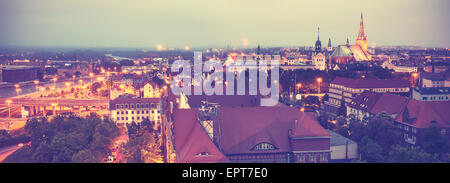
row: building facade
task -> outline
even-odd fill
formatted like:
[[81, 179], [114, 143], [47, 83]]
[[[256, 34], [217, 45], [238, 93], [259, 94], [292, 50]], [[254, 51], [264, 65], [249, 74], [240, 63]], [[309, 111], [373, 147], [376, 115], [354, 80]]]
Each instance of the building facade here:
[[409, 95], [410, 89], [410, 84], [407, 80], [393, 79], [352, 79], [348, 78], [336, 77], [330, 84], [328, 95], [329, 97], [328, 101], [325, 101], [325, 110], [330, 113], [337, 114], [339, 108], [344, 107], [349, 103], [355, 98], [357, 94], [363, 93], [365, 91], [370, 91], [380, 93], [384, 93], [388, 92], [401, 95]]
[[155, 124], [155, 130], [159, 127], [161, 123], [161, 102], [160, 98], [139, 98], [127, 96], [121, 96], [109, 102], [109, 117], [117, 123], [122, 124], [130, 123], [134, 122], [139, 123], [143, 121], [143, 120], [147, 118]]

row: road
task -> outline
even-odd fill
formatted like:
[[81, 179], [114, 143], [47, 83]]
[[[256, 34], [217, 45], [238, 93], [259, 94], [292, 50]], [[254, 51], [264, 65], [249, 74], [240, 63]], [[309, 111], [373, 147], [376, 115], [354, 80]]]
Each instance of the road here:
[[5, 147], [0, 149], [0, 163], [4, 161], [7, 157], [17, 150], [21, 148], [23, 146], [18, 145], [14, 145], [14, 146]]

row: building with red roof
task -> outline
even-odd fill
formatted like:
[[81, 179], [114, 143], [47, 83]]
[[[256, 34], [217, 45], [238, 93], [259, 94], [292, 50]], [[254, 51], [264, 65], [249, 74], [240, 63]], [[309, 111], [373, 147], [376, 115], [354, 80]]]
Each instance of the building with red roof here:
[[207, 103], [199, 108], [183, 109], [174, 109], [173, 114], [173, 123], [169, 123], [171, 131], [168, 138], [172, 142], [167, 151], [172, 152], [169, 156], [169, 161], [186, 163], [209, 162], [257, 162], [276, 163], [289, 162], [324, 163], [330, 161], [330, 134], [323, 128], [319, 124], [314, 113], [302, 112], [296, 108], [290, 107], [214, 107], [205, 115], [205, 106], [209, 105]]
[[450, 114], [448, 110], [450, 107], [450, 101], [422, 101], [389, 93], [375, 93], [366, 91], [356, 96], [354, 100], [347, 104], [347, 116], [351, 116], [361, 120], [367, 120], [381, 112], [385, 112], [393, 118], [397, 127], [402, 133], [407, 144], [414, 145], [421, 145], [423, 141], [422, 136], [424, 129], [431, 127], [437, 127], [441, 129], [441, 134], [446, 135], [450, 138], [448, 132], [450, 129]]
[[356, 79], [337, 77], [330, 83], [328, 95], [330, 100], [324, 102], [326, 111], [333, 114], [337, 114], [339, 108], [344, 107], [354, 99], [359, 94], [365, 91], [369, 91], [379, 93], [389, 93], [401, 95], [408, 96], [410, 91], [410, 85], [409, 81], [398, 79]]

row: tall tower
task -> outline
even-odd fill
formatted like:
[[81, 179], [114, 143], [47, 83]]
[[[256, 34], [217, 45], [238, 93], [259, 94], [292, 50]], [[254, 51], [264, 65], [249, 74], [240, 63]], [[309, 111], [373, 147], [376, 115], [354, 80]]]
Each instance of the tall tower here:
[[332, 47], [331, 42], [331, 38], [329, 38], [328, 43], [327, 51], [331, 52], [333, 48]]
[[321, 52], [321, 43], [319, 35], [320, 28], [318, 26], [318, 38], [315, 44], [315, 52], [316, 54], [320, 52]]
[[360, 46], [364, 52], [367, 52], [367, 38], [364, 31], [363, 16], [362, 12], [361, 11], [361, 15], [360, 26], [359, 33], [356, 40], [356, 44]]

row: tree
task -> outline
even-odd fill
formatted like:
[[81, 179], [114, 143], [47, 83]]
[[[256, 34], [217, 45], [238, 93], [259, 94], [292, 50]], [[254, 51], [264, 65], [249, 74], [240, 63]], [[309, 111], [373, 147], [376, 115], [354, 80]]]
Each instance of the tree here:
[[101, 88], [101, 84], [97, 82], [96, 82], [92, 84], [91, 88], [91, 92], [93, 93], [97, 93], [97, 89]]
[[367, 136], [364, 136], [359, 144], [359, 150], [361, 154], [362, 159], [365, 160], [370, 163], [376, 163], [383, 162], [382, 149], [380, 145], [379, 145]]
[[437, 155], [433, 156], [422, 149], [418, 148], [409, 149], [408, 147], [402, 146], [397, 144], [397, 145], [392, 146], [391, 150], [389, 153], [388, 162], [397, 163], [424, 163], [437, 162], [439, 161]]
[[449, 143], [448, 138], [446, 135], [442, 135], [439, 128], [434, 126], [428, 128], [423, 131], [423, 147], [426, 152], [434, 154], [435, 153], [439, 154], [448, 153], [449, 151]]
[[125, 144], [124, 148], [123, 153], [129, 163], [143, 163], [141, 162], [150, 163], [158, 163], [162, 162], [162, 157], [160, 147], [152, 133], [148, 132], [145, 132], [144, 134], [135, 138], [131, 138], [127, 144]]
[[88, 117], [82, 118], [73, 114], [61, 115], [55, 116], [50, 124], [45, 118], [37, 119], [30, 119], [25, 126], [25, 131], [31, 135], [31, 145], [30, 156], [32, 160], [31, 162], [59, 162], [63, 163], [76, 162], [100, 162], [107, 154], [112, 143], [112, 140], [119, 135], [119, 129], [113, 122], [107, 119], [103, 120], [95, 113], [91, 113]]
[[393, 124], [393, 120], [390, 116], [383, 112], [381, 112], [369, 121], [368, 126], [367, 135], [376, 142], [383, 148], [383, 153], [385, 156], [389, 152], [389, 148], [394, 145], [402, 142], [402, 138], [401, 134], [396, 128]]
[[72, 158], [72, 162], [77, 163], [98, 163], [100, 159], [96, 158], [96, 154], [89, 149], [85, 149], [87, 150], [82, 150], [74, 154]]

